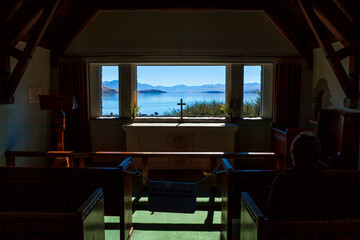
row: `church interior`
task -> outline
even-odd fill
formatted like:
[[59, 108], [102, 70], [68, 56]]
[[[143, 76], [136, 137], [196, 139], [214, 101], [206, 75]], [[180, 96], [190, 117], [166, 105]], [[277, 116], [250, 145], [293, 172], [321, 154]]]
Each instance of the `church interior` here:
[[[251, 239], [360, 239], [359, 143], [360, 125], [359, 88], [360, 64], [360, 2], [353, 0], [307, 0], [197, 1], [139, 0], [127, 1], [105, 0], [2, 0], [0, 10], [0, 179], [3, 195], [0, 201], [0, 239]], [[293, 139], [305, 129], [319, 136], [322, 151], [320, 159], [340, 189], [341, 202], [333, 208], [341, 209], [341, 216], [337, 219], [278, 221], [267, 218], [263, 209], [275, 175], [293, 165], [290, 150]], [[138, 66], [225, 66], [225, 105], [234, 107], [220, 116], [182, 116], [183, 100], [179, 98], [182, 117], [139, 116], [128, 109], [138, 105]], [[260, 66], [261, 72], [259, 114], [250, 117], [245, 114], [245, 66]], [[102, 71], [104, 66], [117, 66], [118, 76], [116, 115], [104, 115]]]

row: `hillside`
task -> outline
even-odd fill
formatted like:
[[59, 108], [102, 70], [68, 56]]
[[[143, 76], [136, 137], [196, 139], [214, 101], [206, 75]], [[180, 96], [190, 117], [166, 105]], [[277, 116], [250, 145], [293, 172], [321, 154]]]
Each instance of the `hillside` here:
[[109, 94], [119, 93], [118, 92], [118, 90], [116, 89], [110, 88], [104, 85], [102, 87], [102, 93]]
[[149, 89], [151, 90], [137, 90], [138, 93], [165, 93], [167, 92], [159, 90], [153, 89]]
[[[147, 84], [138, 83], [137, 87], [138, 92], [140, 92], [146, 90], [156, 90], [166, 92], [186, 92], [190, 93], [203, 92], [225, 92], [225, 84], [207, 84], [199, 86], [195, 86], [177, 85], [171, 87], [159, 86], [155, 86]], [[244, 91], [245, 93], [250, 92], [255, 92], [260, 90], [261, 88], [261, 84], [259, 83], [245, 83], [244, 86]], [[116, 90], [117, 90], [119, 85], [119, 81], [117, 80], [112, 80], [114, 81], [103, 82], [103, 86], [105, 86], [111, 89]]]

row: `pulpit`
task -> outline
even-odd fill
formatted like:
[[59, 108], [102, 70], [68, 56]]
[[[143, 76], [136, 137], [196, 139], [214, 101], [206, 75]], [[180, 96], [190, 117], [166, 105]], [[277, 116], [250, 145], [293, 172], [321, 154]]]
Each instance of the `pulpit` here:
[[[56, 151], [64, 151], [64, 142], [65, 120], [65, 110], [73, 110], [77, 108], [77, 104], [74, 95], [57, 95], [39, 95], [40, 101], [40, 106], [42, 110], [53, 110], [53, 130], [55, 134], [56, 140]], [[53, 161], [53, 167], [68, 167], [69, 163], [67, 159], [58, 159], [55, 161]]]

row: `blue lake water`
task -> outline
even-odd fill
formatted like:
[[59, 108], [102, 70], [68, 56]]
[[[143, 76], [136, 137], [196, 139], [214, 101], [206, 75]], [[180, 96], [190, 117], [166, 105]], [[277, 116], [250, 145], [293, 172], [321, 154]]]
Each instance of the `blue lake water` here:
[[[138, 105], [141, 106], [140, 111], [141, 115], [147, 114], [148, 115], [154, 114], [155, 112], [159, 113], [159, 116], [163, 115], [165, 112], [175, 108], [176, 110], [181, 107], [177, 105], [181, 98], [186, 105], [190, 105], [197, 101], [210, 101], [214, 100], [218, 101], [225, 102], [225, 93], [154, 93], [156, 94], [148, 93], [138, 93]], [[108, 115], [112, 113], [117, 116], [119, 112], [119, 105], [118, 101], [120, 95], [116, 94], [103, 95], [103, 115]], [[244, 93], [244, 101], [248, 101], [255, 100], [259, 96], [255, 93]]]

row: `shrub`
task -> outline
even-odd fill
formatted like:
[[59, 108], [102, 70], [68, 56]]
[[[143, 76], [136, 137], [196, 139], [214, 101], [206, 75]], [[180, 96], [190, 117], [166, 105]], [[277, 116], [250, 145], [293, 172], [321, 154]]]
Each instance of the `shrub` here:
[[258, 96], [256, 100], [245, 101], [243, 105], [243, 116], [246, 117], [256, 117], [260, 116], [261, 112], [261, 99], [260, 94], [258, 91]]
[[[203, 100], [205, 101], [196, 101], [192, 104], [190, 105], [186, 105], [184, 109], [183, 110], [183, 116], [223, 116], [224, 114], [220, 109], [221, 105], [224, 104], [223, 102], [214, 100], [210, 101]], [[180, 116], [180, 109], [170, 109], [164, 113], [164, 116]]]

